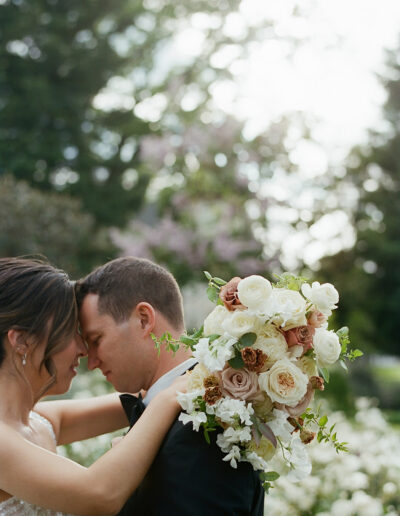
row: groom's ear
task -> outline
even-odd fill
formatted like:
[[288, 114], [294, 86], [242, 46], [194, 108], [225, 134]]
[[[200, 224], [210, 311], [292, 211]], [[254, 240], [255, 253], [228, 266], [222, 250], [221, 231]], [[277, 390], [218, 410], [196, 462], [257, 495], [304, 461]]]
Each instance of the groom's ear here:
[[145, 302], [141, 302], [136, 305], [134, 310], [137, 317], [139, 321], [141, 329], [143, 330], [145, 338], [153, 332], [155, 324], [155, 311], [153, 307], [149, 303]]

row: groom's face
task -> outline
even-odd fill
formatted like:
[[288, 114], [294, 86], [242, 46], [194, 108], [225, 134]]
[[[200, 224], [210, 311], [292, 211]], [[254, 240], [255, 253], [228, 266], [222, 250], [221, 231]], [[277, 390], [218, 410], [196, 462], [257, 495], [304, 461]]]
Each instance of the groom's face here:
[[150, 351], [144, 338], [140, 320], [133, 311], [131, 316], [125, 321], [117, 323], [111, 315], [98, 312], [98, 294], [88, 294], [84, 299], [80, 311], [79, 318], [82, 331], [82, 335], [88, 346], [88, 365], [89, 369], [99, 368], [108, 381], [112, 383], [116, 390], [122, 392], [137, 392], [142, 389], [147, 389], [153, 375], [154, 359], [153, 355], [154, 345]]

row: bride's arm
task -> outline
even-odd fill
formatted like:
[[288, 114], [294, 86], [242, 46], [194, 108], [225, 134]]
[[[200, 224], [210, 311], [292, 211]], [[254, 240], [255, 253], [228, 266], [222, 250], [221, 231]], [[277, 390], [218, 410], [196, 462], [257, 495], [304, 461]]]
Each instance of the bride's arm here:
[[139, 420], [118, 446], [114, 447], [87, 469], [65, 458], [58, 456], [31, 443], [4, 425], [0, 429], [0, 488], [9, 493], [28, 502], [51, 509], [84, 516], [106, 516], [116, 514], [144, 477], [156, 454], [165, 434], [179, 411], [179, 407], [175, 395], [175, 390], [181, 390], [184, 381], [181, 377], [178, 383], [162, 392], [151, 402]]
[[128, 426], [128, 421], [119, 399], [119, 394], [114, 393], [108, 395], [100, 396], [89, 399], [75, 400], [43, 401], [39, 403], [35, 406], [34, 410], [46, 418], [52, 423], [56, 436], [58, 444], [65, 444], [90, 438], [99, 435], [117, 430], [124, 427]]

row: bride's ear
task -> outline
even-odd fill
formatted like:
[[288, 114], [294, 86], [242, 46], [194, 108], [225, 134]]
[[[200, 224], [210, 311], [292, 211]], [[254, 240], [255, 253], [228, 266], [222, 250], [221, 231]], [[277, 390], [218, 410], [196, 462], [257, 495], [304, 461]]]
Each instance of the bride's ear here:
[[9, 329], [7, 333], [7, 338], [11, 346], [15, 353], [19, 355], [24, 356], [27, 354], [29, 346], [27, 340], [27, 336], [25, 331], [13, 329]]
[[153, 333], [155, 322], [155, 312], [153, 307], [149, 303], [145, 302], [141, 302], [136, 305], [135, 310], [136, 315], [139, 320], [141, 329], [143, 330], [144, 336], [148, 337], [152, 331]]

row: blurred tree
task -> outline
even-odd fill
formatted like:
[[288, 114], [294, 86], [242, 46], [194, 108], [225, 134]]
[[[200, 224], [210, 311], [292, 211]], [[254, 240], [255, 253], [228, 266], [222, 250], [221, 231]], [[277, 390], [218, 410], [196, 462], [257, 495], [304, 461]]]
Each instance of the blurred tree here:
[[[123, 225], [134, 211], [141, 207], [152, 172], [141, 159], [141, 142], [145, 135], [157, 134], [172, 125], [182, 127], [175, 121], [199, 118], [211, 95], [209, 87], [217, 79], [222, 80], [230, 75], [224, 65], [245, 51], [245, 41], [250, 38], [250, 29], [233, 30], [228, 15], [238, 7], [239, 0], [187, 2], [174, 6], [164, 0], [87, 2], [48, 0], [2, 0], [0, 8], [0, 173], [10, 173], [42, 189], [61, 191], [81, 198], [85, 210], [93, 214], [97, 223], [104, 225]], [[191, 31], [190, 47], [194, 47], [187, 53], [179, 37], [185, 32]], [[225, 60], [210, 57], [230, 50], [232, 57]], [[180, 59], [171, 54], [173, 45], [181, 51]]]
[[397, 52], [390, 55], [388, 79], [384, 81], [388, 94], [388, 99], [384, 107], [385, 127], [383, 131], [371, 131], [368, 146], [354, 149], [349, 158], [348, 172], [345, 180], [358, 191], [358, 202], [353, 217], [353, 223], [357, 233], [357, 240], [353, 249], [323, 260], [321, 266], [321, 273], [333, 279], [341, 293], [340, 309], [338, 317], [351, 327], [353, 340], [359, 348], [400, 355], [398, 324], [400, 309], [400, 136], [399, 127], [400, 105], [400, 68]]
[[95, 266], [115, 256], [115, 249], [106, 233], [102, 230], [96, 230], [92, 215], [82, 213], [80, 201], [59, 194], [42, 192], [32, 188], [26, 183], [22, 181], [17, 181], [11, 176], [0, 177], [0, 256], [37, 255], [45, 255], [55, 266], [63, 268], [75, 279], [87, 273]]

